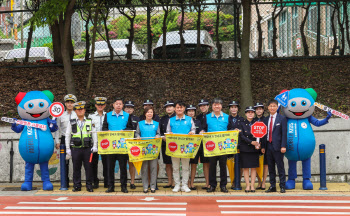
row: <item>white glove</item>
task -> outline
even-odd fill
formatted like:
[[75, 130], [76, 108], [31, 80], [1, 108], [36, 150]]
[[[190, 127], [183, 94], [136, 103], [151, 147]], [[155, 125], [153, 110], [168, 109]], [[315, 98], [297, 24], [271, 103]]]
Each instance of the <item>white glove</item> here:
[[98, 148], [96, 147], [92, 147], [91, 150], [91, 152], [95, 153], [98, 152]]
[[66, 150], [66, 160], [69, 160], [71, 157], [71, 149], [69, 148], [67, 149]]

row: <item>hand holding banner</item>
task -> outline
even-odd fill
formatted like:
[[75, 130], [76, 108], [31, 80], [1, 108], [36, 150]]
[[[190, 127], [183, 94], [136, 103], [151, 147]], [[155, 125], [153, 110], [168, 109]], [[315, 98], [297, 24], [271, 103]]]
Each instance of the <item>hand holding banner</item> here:
[[128, 154], [128, 150], [126, 142], [127, 137], [128, 138], [133, 138], [134, 136], [134, 131], [99, 131], [101, 132], [97, 132], [98, 140], [98, 154]]
[[239, 132], [237, 131], [224, 131], [222, 132], [217, 132], [203, 133], [203, 142], [204, 156], [206, 157], [221, 156], [219, 155], [235, 154], [237, 153], [238, 137]]
[[140, 140], [126, 139], [127, 146], [128, 150], [129, 160], [131, 162], [136, 162], [148, 160], [152, 160], [158, 158], [159, 152], [160, 154], [161, 148], [162, 138], [156, 138], [154, 139]]
[[202, 135], [194, 135], [174, 134], [166, 134], [166, 155], [173, 157], [182, 158], [195, 158], [196, 155], [199, 149], [201, 141], [202, 141]]

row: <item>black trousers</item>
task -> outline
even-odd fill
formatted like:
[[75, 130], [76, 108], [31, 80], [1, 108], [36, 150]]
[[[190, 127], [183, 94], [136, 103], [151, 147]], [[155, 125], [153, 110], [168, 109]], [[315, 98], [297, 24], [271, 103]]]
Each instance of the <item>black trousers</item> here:
[[93, 156], [91, 164], [93, 176], [93, 183], [94, 185], [98, 185], [99, 184], [98, 173], [98, 167], [99, 155], [96, 151], [96, 153], [93, 153]]
[[[65, 160], [66, 170], [66, 177], [67, 187], [69, 187], [69, 160]], [[66, 145], [65, 144], [65, 136], [61, 136], [61, 139], [60, 144]]]
[[91, 187], [93, 178], [92, 171], [91, 163], [89, 162], [91, 153], [91, 149], [89, 148], [71, 148], [72, 150], [73, 171], [73, 179], [74, 187], [81, 187], [81, 169], [83, 164], [84, 166], [86, 177], [86, 187]]
[[211, 187], [216, 188], [217, 184], [216, 176], [217, 166], [217, 161], [219, 161], [220, 173], [220, 187], [226, 187], [227, 183], [227, 170], [226, 166], [227, 160], [227, 155], [221, 155], [223, 156], [219, 156], [209, 157], [209, 161], [210, 165], [209, 170], [209, 183]]
[[108, 187], [108, 169], [107, 156], [106, 154], [102, 154], [101, 156], [103, 168], [104, 185], [106, 187]]
[[115, 179], [115, 165], [117, 159], [119, 162], [120, 178], [121, 186], [123, 187], [127, 187], [127, 165], [128, 155], [126, 154], [109, 154], [108, 156], [107, 154], [108, 172], [108, 187], [113, 187], [114, 189]]
[[[266, 153], [267, 158], [269, 174], [270, 179], [270, 183], [271, 187], [276, 187], [276, 172], [275, 165], [277, 165], [278, 172], [280, 180], [280, 187], [285, 187], [285, 183], [286, 181], [284, 164], [283, 160], [284, 156], [284, 154], [279, 151], [274, 151], [272, 146], [271, 146], [267, 148], [267, 155]], [[270, 144], [269, 142], [268, 145]]]

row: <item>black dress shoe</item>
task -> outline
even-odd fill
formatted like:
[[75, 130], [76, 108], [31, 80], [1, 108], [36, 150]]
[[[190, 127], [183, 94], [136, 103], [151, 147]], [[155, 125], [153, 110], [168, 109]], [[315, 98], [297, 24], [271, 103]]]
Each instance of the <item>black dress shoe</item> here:
[[121, 190], [121, 192], [126, 193], [128, 193], [128, 191], [126, 187], [122, 187]]
[[99, 188], [99, 184], [94, 184], [93, 189], [98, 189]]
[[251, 191], [249, 190], [245, 190], [245, 193], [249, 193]]
[[130, 184], [130, 189], [136, 189], [136, 185], [134, 184]]
[[145, 190], [142, 192], [147, 193], [148, 193], [148, 190]]
[[221, 187], [221, 192], [226, 193], [228, 193], [228, 191], [226, 187]]
[[281, 187], [280, 189], [280, 193], [286, 193], [285, 187]]
[[250, 192], [255, 193], [255, 190], [250, 190]]
[[155, 193], [157, 191], [155, 190], [151, 190], [151, 193]]
[[87, 190], [89, 192], [93, 192], [93, 188], [92, 187], [88, 187]]
[[276, 187], [270, 187], [269, 189], [265, 191], [266, 193], [277, 192]]
[[257, 190], [262, 190], [262, 187], [260, 186], [255, 189]]
[[173, 186], [171, 185], [165, 185], [167, 186], [163, 186], [163, 188], [171, 188]]
[[209, 192], [215, 192], [216, 188], [212, 187], [211, 187], [207, 189], [207, 192], [211, 193]]
[[75, 192], [81, 191], [81, 188], [79, 187], [74, 187], [72, 191]]
[[104, 192], [108, 193], [115, 192], [114, 187], [108, 187], [108, 189]]
[[202, 187], [203, 190], [207, 190], [209, 188], [207, 187]]
[[195, 187], [191, 187], [188, 189], [193, 190], [197, 190], [197, 188]]

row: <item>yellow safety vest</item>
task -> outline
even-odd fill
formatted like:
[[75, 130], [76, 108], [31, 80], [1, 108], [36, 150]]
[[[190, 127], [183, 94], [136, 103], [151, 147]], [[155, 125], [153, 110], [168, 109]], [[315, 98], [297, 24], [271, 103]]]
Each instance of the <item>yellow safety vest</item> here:
[[82, 131], [78, 125], [76, 120], [74, 119], [75, 120], [71, 120], [72, 129], [71, 136], [71, 146], [74, 148], [79, 148], [92, 147], [92, 140], [91, 135], [92, 123], [91, 119], [87, 119], [86, 118]]

